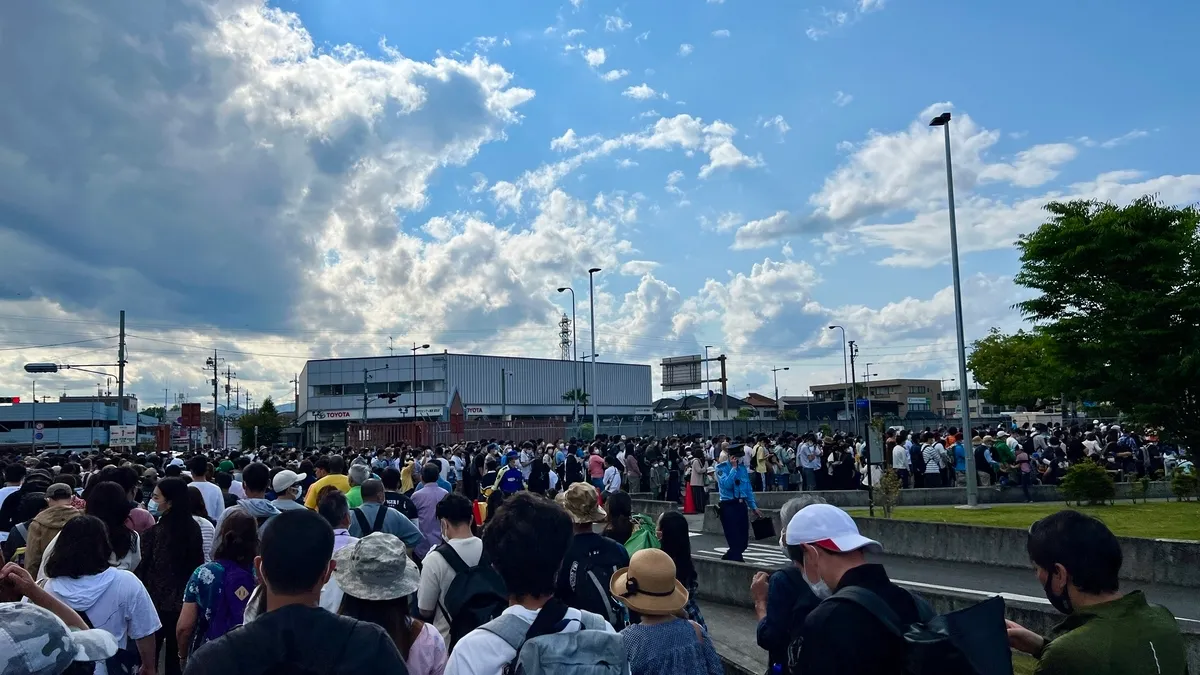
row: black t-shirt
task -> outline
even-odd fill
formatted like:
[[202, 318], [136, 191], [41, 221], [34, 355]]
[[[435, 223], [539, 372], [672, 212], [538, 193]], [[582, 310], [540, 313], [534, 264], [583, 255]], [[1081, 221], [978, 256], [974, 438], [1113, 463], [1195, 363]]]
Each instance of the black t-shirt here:
[[396, 510], [407, 517], [415, 523], [418, 516], [418, 512], [416, 507], [411, 498], [398, 491], [385, 491], [385, 505]]
[[[587, 564], [598, 571], [599, 581], [607, 593], [612, 571], [629, 566], [630, 557], [624, 546], [602, 535], [589, 532], [575, 535], [562, 563], [557, 582], [556, 596], [570, 606], [604, 615], [603, 608], [581, 607], [575, 591], [587, 580], [579, 578], [583, 561], [590, 558]], [[607, 571], [608, 575], [604, 576], [603, 571]]]

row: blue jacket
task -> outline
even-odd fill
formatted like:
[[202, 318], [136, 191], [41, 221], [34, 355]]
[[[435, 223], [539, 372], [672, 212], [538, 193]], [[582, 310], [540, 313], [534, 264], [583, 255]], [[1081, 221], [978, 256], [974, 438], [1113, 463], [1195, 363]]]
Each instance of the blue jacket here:
[[720, 501], [725, 501], [735, 499], [745, 499], [751, 510], [758, 510], [751, 486], [748, 469], [739, 460], [734, 467], [729, 461], [719, 463], [715, 466]]

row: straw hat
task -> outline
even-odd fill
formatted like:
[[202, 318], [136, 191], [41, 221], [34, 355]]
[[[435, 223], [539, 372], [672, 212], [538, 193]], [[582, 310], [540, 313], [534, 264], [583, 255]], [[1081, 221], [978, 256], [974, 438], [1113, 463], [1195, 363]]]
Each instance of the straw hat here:
[[600, 522], [604, 520], [607, 516], [606, 512], [598, 505], [598, 494], [595, 487], [588, 483], [578, 481], [556, 496], [556, 500], [566, 511], [574, 523], [581, 524]]
[[629, 567], [617, 570], [610, 581], [610, 590], [613, 596], [621, 600], [630, 610], [647, 615], [670, 615], [682, 609], [688, 601], [688, 592], [675, 577], [676, 569], [673, 561], [668, 554], [659, 549], [644, 549], [635, 552], [631, 559]]
[[376, 532], [336, 551], [333, 556], [336, 563], [334, 577], [344, 593], [359, 599], [376, 601], [397, 599], [410, 595], [419, 587], [420, 573], [410, 561], [404, 543], [392, 534]]

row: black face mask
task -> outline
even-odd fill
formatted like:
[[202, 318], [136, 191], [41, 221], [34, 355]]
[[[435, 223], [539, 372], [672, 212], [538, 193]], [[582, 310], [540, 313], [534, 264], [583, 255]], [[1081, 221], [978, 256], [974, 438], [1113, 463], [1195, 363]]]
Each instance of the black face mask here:
[[1064, 585], [1064, 591], [1060, 594], [1054, 593], [1052, 589], [1052, 577], [1049, 577], [1044, 585], [1044, 591], [1047, 598], [1051, 604], [1056, 610], [1065, 615], [1070, 615], [1073, 611], [1073, 606], [1066, 590], [1066, 585]]

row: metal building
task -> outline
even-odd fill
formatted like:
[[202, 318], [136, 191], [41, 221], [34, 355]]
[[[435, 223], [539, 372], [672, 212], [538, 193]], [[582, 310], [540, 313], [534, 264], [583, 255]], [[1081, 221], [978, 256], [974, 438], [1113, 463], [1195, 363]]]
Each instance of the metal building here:
[[[299, 377], [297, 425], [304, 428], [306, 443], [321, 443], [343, 434], [349, 421], [384, 421], [446, 420], [456, 394], [468, 420], [572, 419], [577, 414], [581, 420], [592, 413], [594, 405], [602, 419], [629, 419], [653, 415], [650, 365], [597, 362], [595, 378], [590, 363], [532, 358], [437, 353], [431, 354], [307, 361]], [[578, 403], [570, 396], [576, 389], [584, 393]]]

